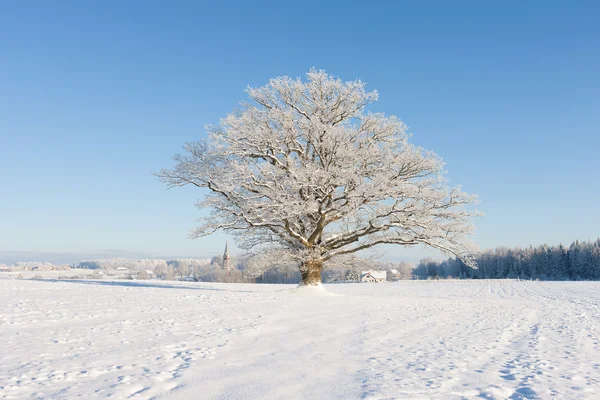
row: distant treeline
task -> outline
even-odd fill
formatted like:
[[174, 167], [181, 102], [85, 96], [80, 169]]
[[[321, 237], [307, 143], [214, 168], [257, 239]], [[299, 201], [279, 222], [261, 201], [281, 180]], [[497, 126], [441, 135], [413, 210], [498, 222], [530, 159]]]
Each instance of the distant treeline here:
[[[133, 279], [147, 279], [156, 278], [166, 280], [173, 280], [182, 279], [206, 282], [245, 282], [268, 283], [300, 283], [301, 277], [298, 268], [288, 265], [274, 266], [263, 271], [257, 276], [247, 274], [247, 257], [232, 257], [230, 270], [226, 271], [223, 267], [221, 257], [214, 257], [210, 259], [179, 259], [173, 260], [151, 259], [128, 259], [122, 258], [89, 260], [74, 264], [70, 267], [98, 270], [123, 270], [122, 273]], [[360, 271], [371, 269], [388, 271], [388, 280], [407, 279], [412, 279], [413, 264], [406, 261], [398, 262], [356, 259], [352, 264], [325, 269], [323, 275], [323, 282], [353, 281], [360, 280]]]
[[[416, 266], [406, 261], [398, 262], [358, 259], [349, 264], [328, 268], [323, 271], [323, 282], [359, 281], [361, 270], [376, 270], [387, 271], [387, 280], [428, 279], [505, 279], [574, 280], [600, 280], [600, 240], [585, 242], [575, 241], [568, 248], [562, 245], [554, 246], [541, 245], [536, 247], [516, 248], [500, 247], [494, 250], [486, 250], [475, 256], [478, 269], [469, 268], [459, 260], [451, 259], [440, 261], [425, 258]], [[172, 260], [150, 259], [127, 259], [121, 258], [83, 261], [76, 264], [71, 264], [71, 268], [116, 271], [129, 279], [154, 279], [175, 280], [180, 279], [209, 282], [299, 283], [301, 278], [297, 268], [287, 265], [271, 267], [257, 275], [247, 273], [247, 257], [232, 257], [229, 272], [223, 268], [221, 256], [208, 259], [178, 259]], [[11, 266], [0, 264], [0, 270], [55, 270], [66, 268], [42, 262], [18, 262]]]
[[78, 268], [108, 270], [125, 270], [132, 278], [143, 279], [156, 278], [166, 280], [187, 279], [196, 281], [213, 282], [248, 282], [244, 275], [244, 268], [243, 260], [234, 259], [232, 263], [232, 267], [230, 271], [224, 271], [221, 260], [218, 256], [211, 259], [177, 259], [173, 260], [153, 259], [131, 259], [117, 258], [111, 259], [89, 260], [72, 265], [73, 268]]
[[482, 252], [475, 257], [479, 269], [470, 269], [459, 260], [451, 259], [441, 262], [430, 259], [423, 259], [413, 272], [414, 277], [420, 279], [443, 279], [447, 278], [472, 279], [503, 279], [501, 278], [552, 280], [600, 280], [600, 239], [597, 240], [585, 242], [575, 241], [568, 248], [562, 245], [552, 246], [543, 245], [535, 247], [531, 246], [526, 248], [508, 248], [502, 247]]

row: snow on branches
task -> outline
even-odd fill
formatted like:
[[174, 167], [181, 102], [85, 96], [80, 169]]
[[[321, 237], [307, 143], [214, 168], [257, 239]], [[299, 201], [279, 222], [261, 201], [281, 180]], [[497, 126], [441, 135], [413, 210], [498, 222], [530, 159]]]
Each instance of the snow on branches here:
[[176, 166], [163, 170], [157, 175], [170, 186], [192, 185], [209, 189], [209, 194], [199, 203], [199, 207], [212, 209], [212, 213], [191, 235], [197, 238], [221, 230], [235, 234], [242, 248], [267, 247], [278, 254], [285, 253], [286, 259], [297, 261], [303, 271], [321, 267], [335, 258], [383, 244], [415, 245], [424, 244], [465, 259], [473, 249], [465, 237], [472, 231], [471, 217], [476, 214], [465, 206], [475, 202], [475, 197], [465, 194], [458, 188], [448, 188], [441, 159], [433, 153], [409, 144], [406, 125], [395, 117], [366, 111], [364, 107], [377, 100], [377, 92], [367, 92], [362, 81], [344, 82], [318, 70], [310, 70], [305, 81], [283, 77], [274, 78], [264, 87], [246, 89], [251, 100], [222, 120], [218, 126], [209, 126], [207, 140], [185, 144], [186, 155], [175, 155]]

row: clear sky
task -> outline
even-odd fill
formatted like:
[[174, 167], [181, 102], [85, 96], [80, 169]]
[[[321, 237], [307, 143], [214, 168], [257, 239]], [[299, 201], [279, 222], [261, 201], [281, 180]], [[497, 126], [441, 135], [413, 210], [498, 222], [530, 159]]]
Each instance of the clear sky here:
[[[204, 124], [215, 124], [245, 98], [244, 87], [264, 85], [272, 77], [283, 75], [298, 77], [314, 66], [347, 80], [359, 78], [381, 94], [372, 110], [399, 116], [410, 128], [415, 143], [438, 153], [447, 163], [448, 177], [453, 184], [462, 184], [465, 191], [481, 195], [479, 208], [486, 216], [476, 220], [475, 242], [481, 247], [568, 243], [600, 237], [600, 23], [599, 1], [453, 2], [412, 1], [360, 3], [315, 1], [271, 2], [64, 1], [0, 1], [0, 262], [41, 258], [57, 261], [103, 256], [204, 257], [222, 252], [226, 235], [194, 240], [186, 238], [200, 212], [193, 205], [203, 192], [190, 188], [168, 190], [150, 173], [171, 165], [171, 157], [186, 142], [204, 137]], [[387, 248], [386, 258], [417, 258], [428, 253], [420, 249]]]

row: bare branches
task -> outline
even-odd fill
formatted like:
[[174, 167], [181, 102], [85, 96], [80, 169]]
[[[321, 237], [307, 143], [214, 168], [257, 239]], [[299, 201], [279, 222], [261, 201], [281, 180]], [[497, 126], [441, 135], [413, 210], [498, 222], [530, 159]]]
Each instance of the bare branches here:
[[409, 144], [405, 126], [398, 118], [365, 112], [365, 107], [377, 99], [377, 92], [366, 92], [363, 81], [345, 82], [327, 75], [324, 71], [310, 70], [305, 81], [283, 77], [273, 79], [264, 87], [246, 89], [253, 102], [242, 104], [242, 108], [224, 118], [218, 127], [209, 127], [206, 141], [185, 145], [186, 155], [175, 157], [175, 166], [157, 174], [169, 187], [191, 185], [206, 189], [209, 193], [198, 206], [212, 210], [211, 217], [201, 220], [201, 226], [193, 232], [193, 236], [207, 235], [219, 229], [237, 235], [242, 247], [251, 248], [267, 244], [293, 255], [292, 260], [301, 260], [304, 256], [325, 261], [371, 248], [380, 244], [414, 245], [420, 243], [437, 248], [447, 253], [462, 256], [471, 249], [466, 238], [472, 230], [470, 219], [477, 214], [468, 208], [476, 199], [446, 185], [442, 161], [434, 154]]

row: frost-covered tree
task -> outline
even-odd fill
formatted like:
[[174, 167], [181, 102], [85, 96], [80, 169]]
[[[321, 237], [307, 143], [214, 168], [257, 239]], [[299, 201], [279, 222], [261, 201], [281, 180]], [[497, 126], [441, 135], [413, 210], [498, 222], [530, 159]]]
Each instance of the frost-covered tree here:
[[303, 285], [320, 284], [322, 268], [337, 258], [382, 244], [412, 245], [424, 244], [458, 257], [467, 257], [471, 249], [466, 237], [472, 230], [470, 220], [474, 213], [465, 206], [474, 202], [474, 198], [455, 188], [448, 188], [441, 159], [433, 153], [410, 144], [406, 126], [397, 118], [367, 111], [366, 106], [378, 99], [377, 91], [367, 92], [362, 81], [344, 82], [318, 70], [310, 70], [305, 81], [283, 77], [272, 79], [266, 86], [246, 89], [251, 100], [222, 120], [218, 126], [208, 127], [208, 139], [185, 145], [186, 154], [175, 156], [176, 165], [157, 174], [169, 187], [191, 185], [210, 191], [198, 205], [213, 211], [192, 234], [194, 238], [222, 230], [234, 234], [242, 249], [260, 249], [272, 253], [270, 258], [280, 263], [289, 260], [300, 268]]
[[350, 269], [346, 272], [345, 277], [346, 280], [355, 281], [359, 281], [360, 279], [360, 271], [359, 271], [356, 269]]
[[412, 279], [413, 275], [413, 271], [415, 267], [415, 265], [410, 262], [406, 261], [401, 261], [401, 262], [394, 265], [393, 264], [393, 269], [395, 269], [399, 272], [395, 278], [403, 280]]

